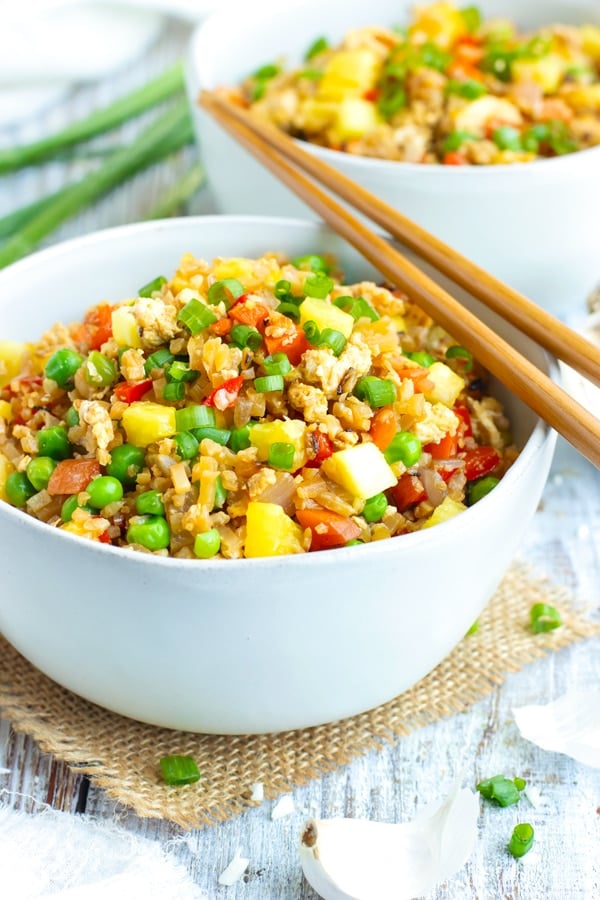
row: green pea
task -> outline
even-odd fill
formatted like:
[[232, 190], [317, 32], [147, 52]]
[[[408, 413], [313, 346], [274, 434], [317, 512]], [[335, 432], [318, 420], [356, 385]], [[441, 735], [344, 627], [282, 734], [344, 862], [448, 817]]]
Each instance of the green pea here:
[[12, 472], [8, 477], [6, 481], [5, 487], [6, 497], [11, 505], [21, 508], [25, 507], [27, 500], [35, 494], [36, 490], [24, 472]]
[[467, 487], [467, 505], [471, 506], [495, 488], [500, 479], [493, 476], [486, 476], [469, 483]]
[[135, 483], [137, 474], [144, 468], [145, 462], [145, 454], [144, 450], [128, 443], [125, 443], [111, 450], [111, 461], [106, 467], [106, 473], [111, 476], [118, 479], [123, 484], [131, 484]]
[[36, 490], [40, 491], [47, 487], [51, 475], [57, 464], [55, 460], [49, 457], [39, 456], [32, 459], [29, 463], [26, 471], [27, 477]]
[[187, 460], [195, 458], [198, 455], [199, 443], [195, 436], [190, 431], [183, 431], [175, 434], [173, 438], [176, 446], [176, 452], [182, 460]]
[[131, 544], [139, 544], [147, 549], [154, 551], [168, 548], [170, 541], [170, 531], [168, 523], [163, 517], [157, 516], [149, 516], [145, 517], [140, 517], [136, 520], [131, 522], [127, 531], [127, 541]]
[[117, 367], [114, 361], [106, 357], [98, 351], [91, 351], [85, 363], [85, 379], [88, 384], [100, 387], [105, 387], [112, 384], [117, 379]]
[[409, 432], [398, 432], [394, 437], [384, 453], [386, 461], [390, 464], [400, 461], [407, 467], [414, 465], [419, 460], [422, 450], [422, 445], [420, 441], [416, 436]]
[[119, 479], [109, 475], [104, 475], [93, 479], [87, 486], [86, 491], [89, 496], [89, 505], [96, 509], [101, 509], [109, 504], [120, 500], [123, 496], [123, 486]]
[[217, 528], [213, 528], [208, 531], [201, 534], [196, 535], [194, 545], [194, 553], [198, 558], [207, 559], [215, 556], [220, 548], [221, 538]]
[[387, 499], [384, 493], [379, 493], [368, 499], [365, 502], [362, 514], [366, 521], [371, 523], [380, 521], [383, 517], [387, 508]]
[[65, 423], [68, 428], [74, 427], [80, 424], [80, 418], [78, 413], [75, 407], [71, 406], [67, 411], [65, 415]]
[[65, 500], [61, 508], [61, 518], [64, 523], [71, 521], [74, 511], [78, 508], [84, 509], [91, 513], [95, 512], [90, 505], [80, 505], [78, 502], [78, 495], [72, 495]]
[[72, 383], [73, 377], [84, 361], [82, 356], [75, 351], [69, 348], [62, 348], [54, 353], [46, 363], [45, 372], [46, 377], [55, 381], [62, 389]]
[[37, 434], [37, 443], [39, 455], [50, 457], [55, 460], [62, 460], [72, 457], [72, 447], [69, 441], [66, 428], [62, 426], [54, 426], [42, 429]]
[[165, 509], [161, 493], [156, 490], [150, 490], [140, 494], [136, 498], [136, 509], [139, 515], [164, 516]]

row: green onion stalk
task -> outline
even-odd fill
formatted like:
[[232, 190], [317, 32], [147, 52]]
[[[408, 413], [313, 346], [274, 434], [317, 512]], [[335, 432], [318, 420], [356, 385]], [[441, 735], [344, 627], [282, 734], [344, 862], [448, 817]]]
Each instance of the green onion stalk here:
[[66, 148], [104, 133], [143, 113], [150, 108], [182, 92], [185, 87], [183, 65], [180, 62], [150, 82], [124, 97], [118, 99], [103, 109], [95, 111], [85, 118], [48, 137], [27, 145], [0, 150], [0, 174], [11, 172], [29, 165], [37, 164], [52, 158], [58, 153], [64, 152]]
[[20, 229], [13, 233], [0, 249], [0, 269], [31, 253], [43, 239], [65, 221], [73, 216], [130, 177], [193, 142], [193, 130], [187, 100], [180, 100], [160, 116], [126, 147], [117, 150], [96, 169], [80, 180], [40, 202]]

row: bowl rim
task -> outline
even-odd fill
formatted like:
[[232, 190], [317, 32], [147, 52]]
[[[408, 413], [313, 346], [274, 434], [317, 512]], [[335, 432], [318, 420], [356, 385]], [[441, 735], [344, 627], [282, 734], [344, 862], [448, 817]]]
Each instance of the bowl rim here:
[[[571, 160], [593, 161], [600, 156], [600, 145], [551, 158], [500, 165], [449, 166], [408, 162], [356, 155], [318, 145], [295, 137], [297, 144], [334, 165], [341, 159], [359, 171], [366, 168], [389, 176], [392, 171], [423, 180], [429, 177], [435, 177], [442, 171], [444, 178], [465, 179], [487, 179], [493, 173], [496, 178], [501, 174], [514, 173], [514, 178], [522, 178], [535, 166], [534, 172], [550, 172], [566, 165]], [[186, 58], [186, 73], [192, 71], [200, 88], [214, 89], [210, 77], [205, 77], [204, 60], [211, 58], [211, 49], [219, 44], [211, 38], [213, 31], [231, 27], [231, 3], [224, 3], [221, 7], [216, 7], [193, 30], [189, 40]], [[271, 19], [275, 10], [280, 15], [280, 4], [271, 0], [256, 0], [252, 7], [255, 12], [271, 13]], [[207, 116], [197, 104], [193, 95], [189, 102], [196, 113]], [[236, 20], [240, 15], [249, 20], [247, 9], [236, 10]], [[588, 0], [582, 0], [590, 9], [598, 14], [598, 8]], [[294, 6], [300, 6], [303, 0], [291, 0]], [[280, 17], [285, 20], [285, 10]]]
[[[344, 547], [312, 553], [292, 554], [281, 556], [219, 560], [186, 559], [156, 556], [88, 540], [48, 525], [5, 501], [0, 500], [0, 519], [5, 518], [16, 526], [31, 528], [41, 536], [74, 543], [72, 548], [96, 554], [116, 554], [122, 564], [160, 566], [193, 568], [197, 571], [226, 571], [234, 572], [237, 567], [256, 569], [301, 565], [328, 567], [338, 561], [343, 564], [355, 555], [357, 547]], [[210, 228], [211, 224], [229, 222], [249, 227], [260, 225], [289, 226], [310, 232], [318, 230], [331, 234], [336, 233], [323, 222], [286, 217], [249, 214], [222, 215], [214, 214], [177, 217], [138, 222], [101, 229], [63, 241], [33, 253], [0, 271], [0, 299], [4, 282], [57, 258], [76, 258], [79, 248], [111, 242], [124, 243], [128, 236], [157, 231], [176, 231], [199, 227]], [[517, 457], [496, 487], [503, 496], [509, 489], [518, 490], [518, 482], [533, 464], [537, 455], [554, 446], [557, 437], [556, 432], [538, 417]], [[492, 493], [467, 510], [468, 522], [462, 513], [434, 527], [449, 535], [451, 530], [470, 530], [475, 516], [485, 516], [489, 505], [494, 502]], [[367, 544], [358, 551], [374, 562], [381, 556], [394, 552], [397, 545], [390, 539]], [[402, 535], [402, 547], [411, 548], [432, 540], [428, 529]], [[548, 375], [557, 379], [559, 375], [558, 362], [548, 352], [542, 351], [547, 365]]]

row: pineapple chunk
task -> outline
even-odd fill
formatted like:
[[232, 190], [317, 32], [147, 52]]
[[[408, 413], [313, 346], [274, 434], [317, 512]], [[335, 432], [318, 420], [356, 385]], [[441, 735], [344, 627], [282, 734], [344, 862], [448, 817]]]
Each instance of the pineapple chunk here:
[[335, 121], [338, 105], [335, 101], [321, 100], [311, 97], [304, 100], [300, 103], [298, 114], [298, 120], [305, 132], [318, 132], [325, 129]]
[[373, 443], [363, 443], [334, 453], [322, 463], [322, 468], [326, 475], [344, 488], [354, 496], [363, 499], [367, 499], [395, 485], [397, 481], [396, 475], [388, 464], [381, 450]]
[[468, 103], [457, 112], [454, 118], [454, 129], [462, 131], [467, 131], [478, 137], [484, 137], [488, 122], [493, 119], [497, 119], [504, 124], [518, 127], [522, 122], [522, 117], [518, 108], [512, 103], [506, 99], [487, 95]]
[[338, 108], [336, 120], [332, 130], [337, 138], [341, 141], [356, 139], [373, 130], [381, 123], [381, 119], [377, 112], [376, 106], [370, 101], [357, 97], [345, 97]]
[[127, 435], [127, 440], [132, 444], [139, 447], [144, 447], [156, 441], [172, 436], [177, 430], [175, 408], [148, 401], [139, 401], [131, 404], [123, 411], [122, 423]]
[[9, 423], [12, 419], [12, 409], [11, 405], [8, 401], [0, 400], [0, 417]]
[[300, 420], [277, 420], [270, 422], [259, 423], [250, 428], [250, 444], [257, 448], [259, 461], [264, 462], [268, 461], [269, 449], [274, 442], [291, 443], [294, 447], [294, 457], [292, 467], [293, 472], [303, 467], [307, 458], [305, 442], [306, 423]]
[[14, 467], [10, 461], [0, 452], [0, 500], [7, 501], [6, 488], [6, 482], [10, 474], [14, 471]]
[[307, 297], [299, 306], [301, 326], [311, 320], [316, 323], [320, 331], [329, 328], [339, 331], [348, 339], [351, 335], [354, 325], [354, 320], [352, 316], [325, 300], [309, 297]]
[[457, 398], [466, 385], [465, 380], [444, 363], [436, 361], [428, 369], [428, 377], [433, 383], [434, 387], [429, 391], [424, 392], [425, 399], [432, 403], [442, 403], [449, 407], [453, 406]]
[[112, 333], [115, 340], [119, 347], [140, 348], [142, 347], [137, 320], [131, 306], [123, 305], [113, 310], [111, 315]]
[[591, 111], [596, 113], [600, 112], [600, 83], [588, 85], [582, 85], [571, 88], [563, 93], [562, 97], [575, 112]]
[[600, 27], [592, 25], [583, 25], [580, 29], [580, 33], [582, 41], [582, 46], [583, 52], [587, 54], [595, 60], [600, 62]]
[[242, 283], [247, 291], [257, 290], [266, 284], [273, 285], [281, 278], [281, 268], [275, 258], [265, 258], [257, 260], [239, 257], [241, 258], [222, 258], [215, 261], [213, 268], [214, 280], [237, 279]]
[[267, 557], [306, 552], [302, 543], [303, 529], [286, 514], [281, 506], [277, 504], [252, 501], [248, 504], [247, 511], [245, 553], [246, 558]]
[[538, 84], [546, 94], [554, 94], [558, 88], [568, 65], [567, 61], [557, 53], [549, 53], [535, 60], [515, 60], [512, 66], [512, 75], [515, 82], [520, 83], [528, 82]]
[[376, 53], [366, 48], [359, 48], [352, 50], [341, 51], [332, 56], [325, 68], [323, 75], [319, 82], [317, 98], [327, 100], [341, 100], [350, 96], [359, 97], [375, 86], [380, 70], [380, 62]]
[[417, 43], [434, 42], [439, 46], [445, 49], [450, 48], [459, 38], [467, 33], [466, 23], [458, 8], [453, 3], [442, 0], [424, 7], [418, 8], [415, 23], [409, 28], [409, 35]]
[[28, 351], [28, 345], [22, 342], [8, 340], [4, 340], [0, 342], [0, 388], [9, 383], [21, 370], [24, 357]]
[[429, 518], [425, 520], [421, 528], [428, 528], [440, 524], [445, 521], [466, 510], [467, 508], [464, 504], [447, 496], [435, 510]]

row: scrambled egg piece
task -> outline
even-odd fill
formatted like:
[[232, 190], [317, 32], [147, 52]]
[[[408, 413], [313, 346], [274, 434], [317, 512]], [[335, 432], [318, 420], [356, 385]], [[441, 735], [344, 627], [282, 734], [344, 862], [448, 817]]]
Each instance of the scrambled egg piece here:
[[301, 369], [301, 378], [312, 384], [317, 384], [329, 399], [336, 398], [340, 392], [351, 392], [360, 378], [367, 374], [371, 367], [371, 355], [369, 349], [359, 335], [353, 335], [339, 357], [335, 358], [327, 349], [323, 348], [306, 351], [303, 357]]
[[148, 348], [156, 348], [170, 341], [180, 330], [177, 321], [177, 310], [175, 306], [165, 304], [161, 299], [145, 298], [139, 298], [132, 309], [138, 324], [142, 330], [141, 339], [144, 346]]
[[439, 442], [447, 433], [454, 435], [458, 427], [458, 420], [456, 414], [444, 404], [439, 402], [432, 404], [426, 400], [425, 405], [425, 415], [423, 419], [415, 424], [414, 432], [419, 439], [423, 444]]
[[108, 404], [98, 401], [82, 400], [78, 409], [80, 421], [90, 426], [83, 439], [84, 445], [90, 453], [95, 454], [101, 465], [107, 465], [110, 461], [110, 455], [106, 449], [115, 438], [114, 425], [109, 413]]

